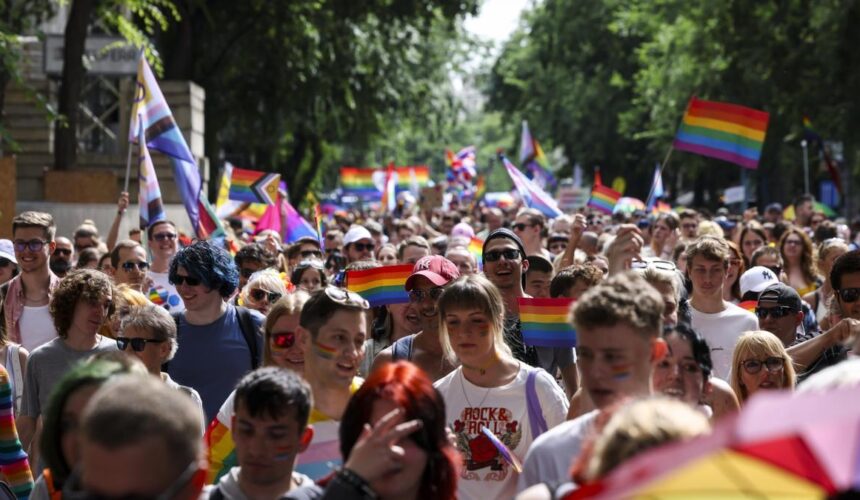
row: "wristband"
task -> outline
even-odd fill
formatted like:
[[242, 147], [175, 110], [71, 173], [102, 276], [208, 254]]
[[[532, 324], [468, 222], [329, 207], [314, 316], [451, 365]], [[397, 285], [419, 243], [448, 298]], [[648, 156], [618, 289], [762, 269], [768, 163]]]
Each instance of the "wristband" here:
[[363, 498], [377, 499], [378, 495], [371, 489], [368, 482], [363, 478], [348, 468], [341, 468], [336, 476], [360, 493], [361, 493]]

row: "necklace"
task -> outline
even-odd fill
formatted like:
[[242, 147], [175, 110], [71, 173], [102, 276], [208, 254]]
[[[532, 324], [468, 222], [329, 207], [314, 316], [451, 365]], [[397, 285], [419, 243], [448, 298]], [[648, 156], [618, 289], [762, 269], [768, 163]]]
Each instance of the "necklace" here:
[[486, 374], [487, 369], [495, 365], [499, 360], [498, 356], [494, 354], [491, 360], [483, 366], [473, 366], [462, 363], [461, 364], [464, 368], [468, 368], [468, 369], [477, 371], [482, 376]]
[[462, 368], [461, 367], [460, 376], [461, 387], [463, 394], [464, 398], [471, 409], [472, 408], [479, 408], [482, 406], [489, 394], [493, 387], [488, 387], [485, 392], [485, 393], [480, 402], [477, 406], [473, 405], [470, 401], [467, 394], [465, 387], [464, 377]]

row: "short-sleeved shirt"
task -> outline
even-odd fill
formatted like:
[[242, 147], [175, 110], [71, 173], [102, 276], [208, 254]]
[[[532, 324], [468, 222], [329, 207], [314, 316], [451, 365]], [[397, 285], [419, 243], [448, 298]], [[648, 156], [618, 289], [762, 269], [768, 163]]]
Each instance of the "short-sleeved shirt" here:
[[[197, 391], [202, 399], [207, 421], [213, 420], [222, 404], [233, 390], [241, 377], [252, 369], [252, 361], [249, 347], [240, 328], [237, 310], [233, 305], [227, 305], [226, 312], [211, 324], [205, 325], [193, 325], [187, 322], [183, 313], [179, 316], [177, 336], [178, 348], [175, 357], [168, 363], [168, 374], [178, 384], [190, 387]], [[258, 352], [263, 353], [263, 342], [259, 329], [264, 317], [256, 311], [251, 311], [255, 327]]]
[[592, 431], [595, 419], [599, 413], [598, 409], [574, 419], [563, 423], [543, 434], [532, 443], [523, 461], [523, 472], [518, 479], [518, 491], [522, 491], [533, 485], [543, 482], [553, 484], [560, 484], [570, 480], [570, 471], [573, 460], [577, 458], [581, 452], [583, 444]]
[[106, 337], [98, 336], [98, 342], [94, 349], [83, 351], [79, 351], [69, 348], [64, 340], [58, 337], [44, 344], [33, 351], [29, 356], [26, 369], [23, 403], [21, 413], [32, 418], [38, 418], [45, 410], [51, 393], [53, 389], [63, 376], [67, 372], [78, 362], [98, 353], [118, 350], [116, 341]]

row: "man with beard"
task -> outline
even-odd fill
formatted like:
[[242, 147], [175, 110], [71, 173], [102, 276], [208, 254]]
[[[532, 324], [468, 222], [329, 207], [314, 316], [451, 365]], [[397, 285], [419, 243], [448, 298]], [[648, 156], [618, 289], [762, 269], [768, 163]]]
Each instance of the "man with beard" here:
[[65, 237], [57, 237], [55, 240], [56, 245], [49, 259], [49, 265], [52, 272], [62, 279], [72, 269], [74, 261], [74, 248], [71, 240]]
[[447, 259], [438, 255], [422, 257], [415, 265], [404, 286], [409, 293], [410, 301], [418, 311], [421, 332], [398, 340], [376, 356], [371, 372], [386, 363], [402, 360], [408, 360], [420, 367], [433, 380], [439, 380], [455, 368], [444, 356], [439, 337], [440, 321], [437, 304], [437, 300], [446, 285], [461, 276], [457, 266]]

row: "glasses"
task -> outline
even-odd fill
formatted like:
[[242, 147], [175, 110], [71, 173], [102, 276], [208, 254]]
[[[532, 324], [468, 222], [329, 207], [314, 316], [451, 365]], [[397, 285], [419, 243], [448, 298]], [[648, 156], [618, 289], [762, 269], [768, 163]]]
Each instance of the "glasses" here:
[[779, 307], [768, 308], [756, 307], [755, 312], [756, 316], [760, 319], [765, 319], [769, 316], [774, 319], [779, 319], [785, 317], [793, 312], [791, 308], [787, 306], [777, 306]]
[[313, 257], [318, 258], [322, 258], [322, 252], [316, 250], [312, 250], [310, 251], [304, 251], [300, 252], [300, 256], [303, 258], [309, 258]]
[[8, 259], [4, 258], [0, 258], [0, 268], [4, 268], [12, 264], [12, 261]]
[[507, 249], [503, 250], [495, 250], [483, 253], [483, 258], [484, 262], [494, 262], [499, 261], [503, 256], [507, 261], [517, 260], [520, 258], [521, 254], [518, 249]]
[[753, 375], [759, 373], [763, 366], [767, 371], [772, 373], [782, 371], [784, 367], [784, 359], [781, 357], [769, 357], [764, 360], [750, 359], [744, 361], [740, 364], [748, 374]]
[[291, 348], [295, 343], [295, 332], [284, 332], [282, 333], [277, 333], [271, 334], [270, 338], [274, 346], [278, 348], [285, 349]]
[[197, 286], [201, 284], [201, 279], [188, 276], [182, 276], [177, 274], [169, 280], [172, 285], [176, 286], [180, 286], [186, 284], [189, 286]]
[[266, 298], [270, 304], [275, 302], [281, 298], [282, 294], [278, 292], [274, 292], [261, 289], [253, 289], [249, 292], [249, 296], [256, 302], [259, 302]]
[[149, 263], [143, 261], [137, 262], [131, 261], [127, 261], [129, 262], [124, 262], [120, 267], [127, 272], [132, 272], [135, 268], [140, 271], [146, 271], [150, 267]]
[[375, 244], [373, 243], [354, 243], [352, 244], [354, 249], [359, 252], [368, 251], [372, 252], [375, 248]]
[[329, 299], [339, 304], [352, 307], [357, 307], [365, 310], [370, 308], [369, 302], [356, 293], [349, 294], [350, 292], [342, 288], [331, 286], [324, 288], [324, 292]]
[[153, 239], [160, 242], [162, 241], [169, 240], [171, 241], [176, 239], [178, 235], [175, 233], [167, 232], [163, 232], [165, 233], [158, 233], [153, 235]]
[[512, 228], [517, 231], [523, 231], [528, 227], [533, 227], [534, 225], [535, 224], [517, 223], [512, 225]]
[[785, 245], [797, 246], [802, 245], [802, 241], [800, 240], [789, 239], [785, 241]]
[[129, 344], [135, 352], [141, 352], [145, 350], [147, 343], [159, 344], [165, 342], [164, 338], [160, 340], [152, 339], [138, 338], [116, 337], [117, 348], [122, 351], [126, 351]]
[[857, 301], [860, 297], [860, 288], [845, 288], [837, 291], [842, 301], [846, 303], [852, 303]]
[[419, 290], [415, 289], [408, 292], [410, 302], [420, 302], [424, 301], [428, 297], [434, 301], [438, 299], [441, 295], [444, 289], [443, 287], [435, 287], [428, 290]]
[[63, 256], [67, 257], [71, 256], [72, 252], [72, 250], [70, 249], [58, 248], [57, 247], [53, 253], [54, 256], [64, 255]]
[[48, 242], [44, 240], [34, 239], [28, 241], [20, 240], [14, 240], [14, 247], [15, 251], [19, 253], [23, 253], [27, 249], [32, 252], [40, 252], [43, 248]]

